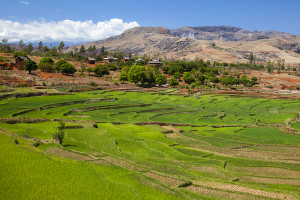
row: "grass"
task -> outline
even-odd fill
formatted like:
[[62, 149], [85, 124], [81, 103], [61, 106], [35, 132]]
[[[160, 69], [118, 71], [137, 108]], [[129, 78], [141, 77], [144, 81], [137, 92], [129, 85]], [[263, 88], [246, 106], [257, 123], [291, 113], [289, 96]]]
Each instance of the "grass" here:
[[[299, 162], [300, 148], [300, 136], [283, 132], [285, 121], [298, 115], [300, 104], [299, 100], [279, 99], [260, 99], [230, 95], [203, 95], [198, 98], [177, 96], [173, 90], [157, 93], [99, 91], [78, 92], [73, 95], [28, 97], [24, 98], [8, 98], [0, 102], [0, 118], [16, 118], [27, 119], [48, 118], [49, 122], [5, 124], [0, 122], [0, 141], [1, 145], [0, 180], [0, 197], [28, 199], [46, 198], [59, 199], [80, 199], [85, 198], [100, 199], [185, 199], [226, 198], [227, 194], [236, 195], [232, 190], [220, 190], [217, 186], [210, 188], [219, 192], [217, 196], [213, 193], [203, 194], [189, 188], [197, 188], [200, 192], [203, 188], [193, 182], [205, 180], [210, 183], [232, 184], [262, 191], [256, 196], [248, 192], [243, 193], [243, 198], [266, 198], [274, 193], [299, 198], [300, 182], [300, 166]], [[52, 142], [51, 138], [58, 124], [54, 119], [65, 120], [67, 126], [83, 126], [79, 129], [65, 129], [65, 137], [62, 146]], [[170, 123], [169, 131], [158, 125], [136, 125], [135, 122], [150, 122]], [[281, 179], [295, 184], [285, 184], [273, 182], [258, 182], [254, 179]], [[76, 154], [86, 156], [91, 161], [78, 161], [70, 159]], [[51, 154], [51, 148], [58, 148], [64, 156], [60, 157]], [[39, 139], [42, 143], [35, 148], [33, 144]], [[171, 180], [182, 182], [174, 186]], [[151, 177], [146, 174], [151, 172], [157, 175]], [[297, 122], [291, 126], [297, 128]], [[251, 175], [253, 179], [246, 178]], [[23, 136], [29, 136], [28, 140]], [[97, 128], [92, 125], [97, 124]], [[19, 143], [15, 143], [15, 138]]]

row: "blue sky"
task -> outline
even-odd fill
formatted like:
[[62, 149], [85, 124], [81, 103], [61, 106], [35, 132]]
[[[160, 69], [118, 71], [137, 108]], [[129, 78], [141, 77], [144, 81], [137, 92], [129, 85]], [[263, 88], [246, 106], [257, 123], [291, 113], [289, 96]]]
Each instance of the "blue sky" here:
[[[15, 0], [6, 0], [1, 2], [0, 23], [0, 38], [9, 37], [16, 40], [22, 37], [26, 40], [34, 39], [55, 40], [60, 36], [64, 39], [68, 40], [67, 33], [74, 31], [74, 38], [70, 37], [70, 41], [102, 39], [114, 35], [118, 34], [129, 28], [137, 26], [161, 26], [169, 28], [176, 28], [184, 26], [226, 25], [239, 27], [251, 30], [275, 30], [300, 35], [300, 16], [299, 12], [300, 4], [300, 0], [254, 0], [250, 1], [242, 0], [169, 0], [135, 1], [107, 0], [103, 1], [99, 0], [25, 0], [21, 1]], [[63, 34], [58, 34], [52, 37], [51, 34], [52, 29], [47, 29], [48, 35], [41, 37], [36, 37], [39, 35], [32, 33], [35, 31], [42, 35], [46, 26], [53, 27], [57, 26], [56, 31], [67, 31]], [[94, 30], [93, 36], [81, 29]], [[106, 22], [103, 24], [98, 24], [98, 22]], [[107, 27], [105, 29], [99, 26]], [[64, 30], [67, 26], [69, 29]], [[95, 36], [99, 33], [99, 37]], [[35, 29], [35, 26], [40, 27]]]

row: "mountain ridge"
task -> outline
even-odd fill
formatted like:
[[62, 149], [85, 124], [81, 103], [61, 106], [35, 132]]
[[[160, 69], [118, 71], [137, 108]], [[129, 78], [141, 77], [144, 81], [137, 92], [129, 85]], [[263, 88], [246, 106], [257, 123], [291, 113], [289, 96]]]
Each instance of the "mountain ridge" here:
[[[170, 59], [186, 59], [191, 60], [197, 57], [207, 60], [213, 60], [225, 62], [246, 62], [250, 53], [254, 53], [258, 61], [266, 63], [270, 60], [275, 61], [280, 58], [285, 59], [287, 63], [300, 64], [300, 36], [276, 31], [249, 31], [238, 27], [222, 26], [198, 26], [196, 27], [183, 27], [176, 29], [168, 29], [164, 27], [138, 27], [126, 30], [122, 34], [105, 39], [82, 44], [87, 48], [94, 45], [98, 49], [105, 45], [106, 50], [111, 51], [121, 50], [128, 53], [130, 52], [136, 55], [142, 55], [146, 54], [152, 57], [162, 57]], [[78, 45], [67, 48], [70, 50], [75, 47], [79, 48], [82, 45]]]

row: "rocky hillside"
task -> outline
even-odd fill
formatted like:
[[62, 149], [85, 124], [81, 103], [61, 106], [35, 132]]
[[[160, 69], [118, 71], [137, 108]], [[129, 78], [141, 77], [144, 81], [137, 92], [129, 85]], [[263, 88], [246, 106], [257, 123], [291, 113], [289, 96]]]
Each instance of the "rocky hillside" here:
[[[83, 44], [87, 48], [94, 45], [98, 48], [105, 46], [106, 50], [111, 51], [122, 50], [129, 53], [130, 52], [137, 55], [142, 55], [146, 54], [156, 58], [161, 57], [159, 58], [194, 59], [197, 57], [206, 60], [213, 60], [225, 62], [246, 62], [251, 52], [253, 52], [259, 62], [277, 61], [278, 58], [285, 59], [286, 63], [295, 64], [300, 64], [300, 36], [274, 31], [248, 31], [240, 28], [225, 26], [207, 26], [203, 27], [185, 27], [170, 30], [163, 27], [139, 27], [127, 30], [120, 35], [108, 38], [103, 40]], [[72, 50], [74, 46], [67, 50]], [[81, 47], [78, 44], [77, 48]]]
[[288, 39], [294, 36], [294, 35], [289, 34], [275, 31], [250, 31], [243, 29], [235, 27], [225, 26], [200, 26], [196, 27], [184, 27], [170, 30], [174, 36], [179, 37], [187, 37], [200, 40], [211, 40], [234, 41], [252, 41], [264, 39], [277, 38], [284, 39]]

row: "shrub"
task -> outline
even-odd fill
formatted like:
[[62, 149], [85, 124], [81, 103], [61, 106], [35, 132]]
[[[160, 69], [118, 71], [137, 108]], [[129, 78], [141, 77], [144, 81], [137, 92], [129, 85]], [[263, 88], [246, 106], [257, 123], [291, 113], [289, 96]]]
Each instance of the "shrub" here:
[[108, 63], [106, 66], [110, 69], [108, 70], [116, 71], [118, 69], [116, 65], [117, 64], [112, 63]]
[[251, 80], [255, 82], [259, 79], [256, 77], [252, 77], [252, 79]]
[[98, 128], [98, 126], [96, 123], [94, 124], [93, 125], [94, 128]]
[[37, 66], [35, 61], [28, 59], [24, 61], [24, 66], [26, 71], [27, 69], [29, 72], [30, 75], [32, 70], [36, 70], [38, 66]]
[[60, 130], [57, 130], [55, 134], [53, 134], [52, 138], [54, 138], [52, 139], [56, 141], [61, 145], [62, 144], [64, 137], [64, 131]]
[[224, 75], [228, 75], [229, 74], [228, 71], [224, 71], [223, 74]]
[[91, 81], [90, 84], [92, 86], [97, 86], [97, 84], [93, 81]]
[[127, 72], [126, 72], [122, 70], [122, 71], [119, 76], [119, 82], [120, 80], [123, 84], [125, 82], [123, 81], [128, 81], [128, 76]]
[[119, 86], [119, 83], [118, 82], [114, 82], [114, 85]]
[[186, 72], [183, 74], [183, 78], [186, 84], [190, 84], [194, 82], [195, 82], [195, 78], [193, 76], [190, 72]]
[[179, 84], [176, 78], [172, 77], [169, 81], [169, 85], [172, 87], [174, 87], [178, 85]]
[[58, 124], [57, 129], [55, 134], [53, 134], [52, 139], [56, 141], [61, 145], [63, 141], [65, 132], [64, 133], [65, 126], [65, 122], [61, 121], [58, 121]]
[[55, 71], [55, 70], [54, 66], [50, 63], [41, 63], [38, 65], [39, 69], [43, 72], [47, 72], [50, 73]]
[[16, 138], [14, 141], [15, 144], [19, 144], [18, 140]]
[[62, 65], [68, 63], [68, 62], [64, 60], [61, 60], [57, 61], [55, 65], [55, 69], [57, 72], [61, 72], [60, 68], [61, 68]]
[[40, 60], [40, 64], [44, 63], [48, 63], [52, 65], [54, 64], [54, 60], [52, 58], [48, 57], [44, 57]]
[[163, 75], [159, 74], [159, 76], [158, 74], [155, 80], [155, 83], [159, 85], [159, 86], [163, 85], [167, 83], [167, 79], [165, 75]]
[[46, 86], [47, 85], [45, 81], [41, 82], [43, 86]]
[[188, 182], [185, 182], [179, 185], [178, 188], [186, 187], [192, 185], [192, 182], [190, 181], [186, 181]]
[[96, 75], [102, 77], [104, 75], [109, 75], [109, 71], [108, 67], [100, 64], [101, 65], [97, 65], [94, 69], [95, 76]]
[[73, 74], [77, 71], [75, 67], [71, 64], [70, 63], [66, 63], [62, 65], [60, 69], [61, 71], [61, 73], [66, 74]]
[[35, 147], [37, 147], [41, 145], [43, 143], [39, 140], [32, 145]]

